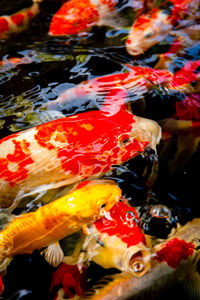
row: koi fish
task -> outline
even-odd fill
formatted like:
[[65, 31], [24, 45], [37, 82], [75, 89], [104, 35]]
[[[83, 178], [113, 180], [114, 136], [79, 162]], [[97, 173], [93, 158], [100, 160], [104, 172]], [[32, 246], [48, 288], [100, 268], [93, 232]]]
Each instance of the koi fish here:
[[80, 299], [101, 300], [108, 300], [141, 299], [145, 299], [157, 294], [163, 290], [180, 282], [184, 282], [187, 286], [189, 285], [194, 288], [196, 287], [197, 296], [199, 297], [199, 291], [198, 286], [200, 281], [200, 277], [198, 273], [199, 253], [199, 237], [200, 219], [195, 219], [191, 222], [189, 222], [184, 226], [171, 238], [162, 243], [156, 245], [152, 247], [151, 266], [143, 276], [139, 277], [132, 276], [132, 273], [124, 272], [111, 276], [112, 282], [109, 281], [105, 286], [105, 279], [103, 284], [99, 283], [97, 287], [93, 286], [93, 291], [80, 297]]
[[[87, 235], [83, 243], [80, 254], [77, 260], [77, 265], [81, 265], [85, 261], [93, 261], [105, 269], [110, 268], [115, 268], [122, 271], [131, 272], [133, 275], [141, 277], [147, 271], [150, 266], [148, 262], [148, 257], [150, 253], [148, 249], [147, 240], [141, 229], [141, 222], [135, 209], [121, 200], [121, 202], [116, 203], [106, 215], [93, 223], [91, 226], [87, 226]], [[68, 261], [66, 257], [63, 260], [66, 264]]]
[[88, 0], [84, 1], [76, 0], [72, 0], [65, 2], [53, 17], [50, 24], [49, 33], [51, 35], [64, 35], [77, 34], [81, 32], [86, 31], [93, 26], [96, 25], [121, 26], [119, 27], [125, 26], [125, 20], [118, 16], [115, 10], [115, 4], [118, 2], [115, 0]]
[[172, 73], [166, 70], [155, 70], [149, 67], [141, 67], [137, 66], [135, 67], [128, 65], [130, 72], [113, 74], [95, 78], [83, 82], [63, 92], [56, 100], [50, 101], [45, 104], [44, 108], [48, 110], [65, 110], [69, 111], [73, 108], [77, 108], [77, 110], [81, 107], [80, 102], [84, 107], [84, 103], [88, 102], [88, 99], [92, 99], [92, 103], [94, 106], [94, 100], [97, 107], [103, 111], [113, 113], [121, 109], [124, 105], [126, 101], [133, 101], [141, 98], [156, 86], [162, 85], [166, 85], [171, 82], [173, 75]]
[[79, 230], [83, 224], [93, 222], [98, 217], [105, 214], [105, 211], [109, 210], [121, 197], [121, 189], [112, 183], [114, 182], [104, 181], [99, 183], [98, 182], [85, 182], [80, 184], [75, 190], [64, 196], [51, 202], [48, 204], [39, 208], [35, 211], [17, 216], [0, 232], [0, 261], [1, 269], [6, 265], [10, 258], [18, 254], [31, 253], [36, 249], [40, 250], [40, 249], [49, 245]]
[[188, 61], [179, 71], [175, 72], [171, 82], [168, 85], [169, 89], [176, 89], [181, 92], [186, 94], [199, 92], [200, 87], [199, 83], [200, 75], [200, 60], [196, 60], [198, 61]]
[[70, 184], [89, 178], [95, 178], [100, 177], [105, 173], [111, 169], [113, 165], [120, 164], [134, 157], [145, 150], [146, 147], [151, 147], [155, 150], [161, 136], [160, 126], [154, 121], [138, 117], [125, 110], [121, 110], [114, 114], [107, 114], [103, 111], [91, 111], [51, 121], [29, 129], [16, 133], [4, 138], [0, 142], [0, 186], [1, 190], [0, 201], [1, 208], [8, 208], [12, 209], [22, 197]]
[[195, 15], [198, 9], [199, 4], [199, 0], [193, 0], [189, 2], [186, 0], [173, 0], [171, 1], [165, 1], [156, 8], [151, 9], [150, 11], [139, 16], [135, 21], [129, 33], [128, 39], [126, 41], [126, 46], [127, 52], [131, 55], [137, 55], [141, 54], [149, 48], [163, 40], [171, 31], [173, 29], [177, 27], [177, 24], [180, 25], [181, 21], [185, 21], [185, 19], [195, 18]]
[[4, 39], [9, 37], [10, 35], [14, 33], [18, 33], [25, 30], [27, 26], [31, 19], [39, 13], [39, 2], [41, 2], [41, 0], [33, 0], [33, 2], [32, 7], [21, 10], [18, 12], [10, 16], [6, 15], [0, 17], [0, 39]]
[[173, 155], [168, 158], [167, 167], [170, 175], [178, 171], [183, 169], [190, 160], [197, 149], [200, 141], [200, 98], [199, 94], [189, 94], [181, 101], [177, 101], [175, 104], [176, 113], [169, 118], [164, 119], [159, 121], [160, 126], [161, 124], [163, 134], [162, 138], [164, 142], [162, 149], [160, 153], [160, 157], [166, 157], [166, 153], [168, 152], [171, 147], [171, 143], [173, 143], [175, 137], [176, 139], [176, 151], [174, 151]]
[[127, 101], [127, 103], [130, 110], [130, 104], [136, 100], [143, 100], [145, 95], [150, 91], [154, 89], [164, 88], [167, 94], [171, 92], [183, 92], [187, 94], [191, 93], [197, 93], [199, 90], [199, 70], [200, 60], [195, 61], [189, 61], [178, 71], [173, 74], [173, 73], [167, 70], [158, 70], [148, 67], [133, 66], [127, 65], [131, 70], [131, 72], [114, 74], [90, 79], [79, 84], [65, 91], [55, 100], [47, 102], [43, 107], [48, 110], [69, 111], [76, 108], [76, 112], [82, 109], [82, 111], [89, 99], [93, 107], [95, 105], [103, 111], [113, 113], [121, 109]]
[[159, 55], [159, 60], [155, 67], [153, 68], [160, 69], [169, 69], [169, 64], [172, 64], [174, 60], [178, 57], [184, 57], [188, 50], [189, 49], [199, 41], [200, 35], [200, 25], [198, 24], [194, 24], [196, 25], [191, 25], [186, 27], [182, 29], [177, 30], [173, 32], [173, 35], [175, 35], [175, 38], [170, 46], [169, 50], [168, 51], [164, 53]]

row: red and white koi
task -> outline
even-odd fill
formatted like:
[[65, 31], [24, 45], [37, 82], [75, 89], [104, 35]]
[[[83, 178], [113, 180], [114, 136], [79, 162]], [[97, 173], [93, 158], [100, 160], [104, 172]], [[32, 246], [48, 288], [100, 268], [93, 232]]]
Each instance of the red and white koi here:
[[[145, 299], [157, 294], [163, 290], [172, 286], [184, 280], [184, 278], [193, 289], [196, 285], [196, 290], [192, 290], [194, 296], [195, 292], [198, 299], [199, 297], [199, 291], [198, 286], [200, 281], [200, 277], [198, 273], [198, 265], [200, 257], [199, 250], [200, 241], [199, 237], [200, 219], [195, 219], [191, 222], [189, 222], [184, 226], [171, 238], [166, 241], [151, 248], [152, 252], [150, 263], [151, 261], [151, 266], [144, 275], [140, 277], [132, 276], [132, 274], [128, 272], [124, 272], [111, 276], [112, 281], [109, 280], [107, 284], [97, 288], [93, 287], [93, 296], [91, 290], [89, 295], [85, 294], [79, 299], [102, 300], [114, 300], [137, 299]], [[194, 283], [192, 287], [192, 282]]]
[[194, 18], [199, 6], [199, 0], [193, 0], [188, 2], [187, 0], [172, 0], [170, 1], [165, 1], [157, 7], [152, 9], [148, 12], [141, 15], [136, 19], [130, 31], [128, 38], [126, 42], [126, 46], [127, 52], [131, 55], [137, 55], [141, 54], [149, 48], [154, 45], [163, 40], [171, 31], [179, 25], [186, 19]]
[[[150, 252], [148, 247], [146, 238], [141, 229], [141, 225], [140, 220], [136, 211], [133, 207], [129, 206], [128, 204], [123, 201], [116, 203], [106, 215], [86, 228], [87, 235], [84, 241], [81, 249], [81, 253], [78, 258], [78, 265], [88, 260], [93, 261], [104, 268], [116, 268], [122, 271], [131, 272], [131, 274], [140, 277], [150, 268], [149, 259]], [[63, 262], [67, 262], [65, 258], [64, 258]]]
[[31, 7], [21, 10], [16, 13], [10, 16], [6, 15], [4, 16], [0, 16], [0, 39], [4, 39], [9, 37], [10, 35], [14, 33], [18, 33], [25, 30], [31, 19], [39, 13], [39, 2], [41, 2], [41, 0], [33, 0], [33, 3]]
[[97, 102], [97, 106], [102, 110], [106, 112], [115, 113], [123, 107], [126, 101], [128, 102], [130, 96], [130, 102], [132, 97], [136, 96], [136, 100], [143, 97], [146, 93], [157, 85], [167, 85], [172, 80], [173, 74], [166, 70], [155, 70], [151, 68], [138, 66], [134, 67], [128, 65], [131, 71], [126, 73], [118, 73], [95, 78], [83, 82], [79, 84], [74, 87], [67, 90], [60, 95], [56, 100], [47, 102], [45, 106], [48, 110], [60, 110], [64, 109], [69, 111], [71, 107], [82, 104], [82, 101], [87, 101], [88, 98], [93, 100]]
[[115, 113], [124, 107], [126, 101], [127, 103], [136, 100], [143, 99], [144, 95], [148, 93], [151, 89], [162, 87], [166, 90], [166, 93], [172, 91], [183, 92], [187, 94], [191, 93], [197, 93], [199, 90], [199, 72], [200, 60], [195, 61], [189, 61], [178, 71], [174, 73], [174, 74], [167, 70], [156, 70], [150, 67], [128, 66], [131, 70], [129, 73], [120, 73], [94, 78], [83, 82], [63, 92], [56, 100], [47, 102], [44, 107], [50, 110], [66, 110], [70, 111], [70, 109], [76, 107], [76, 102], [78, 107], [88, 101], [88, 99], [92, 99], [101, 110], [111, 114]]
[[[0, 141], [0, 186], [1, 190], [0, 201], [0, 206], [5, 208], [16, 204], [24, 195], [32, 194], [50, 189], [59, 187], [83, 180], [89, 178], [98, 178], [111, 169], [113, 165], [120, 164], [134, 157], [145, 150], [146, 147], [151, 147], [155, 149], [160, 139], [161, 135], [160, 127], [156, 122], [138, 117], [124, 110], [121, 110], [117, 113], [112, 115], [102, 111], [91, 111], [55, 120], [6, 137]], [[13, 204], [14, 199], [16, 203]]]

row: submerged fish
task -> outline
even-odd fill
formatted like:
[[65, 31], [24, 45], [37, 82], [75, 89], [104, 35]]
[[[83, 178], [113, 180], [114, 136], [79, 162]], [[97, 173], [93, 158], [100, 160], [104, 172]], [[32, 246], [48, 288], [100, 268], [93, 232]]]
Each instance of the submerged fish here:
[[99, 183], [98, 182], [85, 182], [80, 184], [75, 190], [64, 196], [46, 205], [39, 208], [34, 212], [32, 212], [15, 217], [0, 233], [0, 259], [1, 271], [12, 257], [18, 254], [31, 253], [36, 249], [40, 250], [40, 249], [53, 243], [80, 229], [82, 225], [92, 222], [102, 215], [114, 205], [121, 198], [121, 190], [113, 182], [105, 181]]
[[152, 90], [164, 90], [166, 95], [177, 92], [189, 94], [190, 93], [197, 93], [199, 90], [200, 59], [196, 61], [189, 61], [178, 71], [173, 74], [173, 73], [167, 70], [156, 70], [150, 67], [130, 66], [129, 64], [130, 72], [124, 73], [118, 73], [90, 79], [64, 91], [56, 100], [48, 101], [44, 106], [44, 108], [49, 110], [70, 111], [75, 108], [78, 111], [84, 108], [90, 102], [93, 106], [95, 105], [102, 111], [109, 112], [112, 114], [123, 107], [125, 103], [130, 104], [134, 102], [134, 101], [143, 100], [146, 95]]
[[185, 19], [190, 19], [196, 17], [199, 4], [199, 0], [186, 1], [188, 0], [175, 0], [169, 1], [167, 0], [162, 3], [156, 8], [151, 9], [150, 11], [139, 16], [133, 24], [126, 42], [126, 46], [127, 52], [131, 55], [137, 55], [141, 54], [149, 48], [154, 45], [163, 40], [171, 31], [173, 29], [180, 25], [183, 20], [185, 23]]
[[95, 25], [124, 26], [125, 24], [125, 20], [119, 17], [115, 11], [115, 5], [117, 2], [117, 0], [72, 0], [65, 2], [53, 17], [51, 21], [49, 32], [50, 35], [64, 35], [77, 34], [83, 31], [86, 31], [90, 28]]
[[6, 15], [4, 16], [0, 16], [0, 39], [4, 39], [9, 37], [11, 34], [20, 32], [24, 30], [25, 30], [31, 19], [39, 13], [39, 2], [41, 2], [41, 0], [33, 0], [33, 3], [31, 7], [19, 11], [10, 16]]
[[49, 110], [64, 110], [70, 111], [73, 107], [79, 109], [80, 105], [87, 103], [89, 99], [94, 104], [102, 111], [109, 112], [113, 114], [124, 106], [125, 102], [137, 100], [141, 98], [156, 86], [162, 85], [166, 85], [171, 82], [173, 75], [172, 73], [166, 70], [154, 70], [153, 68], [147, 67], [132, 66], [128, 65], [130, 72], [124, 73], [119, 73], [93, 78], [87, 81], [85, 81], [65, 91], [55, 100], [47, 102], [44, 107]]
[[0, 141], [0, 186], [1, 190], [0, 199], [0, 205], [3, 209], [12, 206], [16, 206], [17, 202], [24, 196], [59, 187], [83, 180], [83, 179], [100, 177], [105, 173], [111, 169], [113, 165], [120, 164], [134, 157], [145, 150], [146, 147], [156, 148], [161, 136], [160, 127], [156, 122], [138, 117], [123, 109], [114, 114], [107, 114], [103, 111], [91, 111], [55, 120], [6, 137]]
[[113, 300], [136, 299], [150, 299], [161, 291], [174, 285], [177, 283], [183, 282], [191, 286], [197, 294], [196, 296], [199, 298], [199, 287], [200, 277], [198, 273], [198, 265], [200, 256], [199, 251], [200, 242], [199, 238], [200, 220], [195, 218], [193, 221], [188, 223], [184, 226], [171, 238], [162, 243], [156, 245], [152, 248], [151, 263], [151, 267], [142, 277], [134, 277], [131, 273], [125, 272], [111, 276], [112, 282], [109, 281], [105, 286], [105, 279], [103, 284], [99, 283], [97, 289], [94, 285], [93, 293], [83, 295], [80, 299], [101, 300]]
[[[78, 258], [78, 264], [82, 264], [83, 261], [93, 261], [104, 268], [115, 268], [124, 271], [130, 272], [136, 276], [141, 276], [147, 271], [150, 266], [148, 260], [150, 254], [146, 238], [141, 229], [141, 225], [140, 220], [135, 209], [129, 206], [128, 203], [122, 201], [115, 204], [109, 212], [103, 217], [87, 227], [87, 235], [83, 243], [80, 254]], [[65, 257], [62, 262], [67, 262]]]

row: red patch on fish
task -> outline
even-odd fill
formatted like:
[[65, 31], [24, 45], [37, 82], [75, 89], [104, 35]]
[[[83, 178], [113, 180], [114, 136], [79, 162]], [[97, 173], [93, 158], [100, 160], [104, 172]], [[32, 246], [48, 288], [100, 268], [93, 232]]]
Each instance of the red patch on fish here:
[[176, 114], [171, 118], [175, 118], [181, 120], [188, 120], [199, 121], [200, 119], [200, 95], [198, 94], [191, 94], [187, 96], [186, 96], [183, 100], [175, 103], [176, 110]]
[[99, 15], [98, 10], [96, 6], [92, 4], [90, 0], [83, 0], [85, 1], [77, 0], [71, 0], [69, 1], [64, 3], [62, 6], [53, 17], [50, 26], [49, 33], [52, 35], [59, 35], [76, 34], [80, 32], [81, 31], [85, 30], [90, 26], [94, 25], [98, 22], [99, 18]]
[[120, 238], [124, 242], [126, 243], [128, 247], [136, 245], [141, 242], [146, 245], [145, 237], [141, 230], [140, 225], [140, 220], [137, 213], [135, 209], [123, 202], [118, 202], [113, 206], [109, 212], [108, 211], [109, 216], [105, 216], [94, 223], [94, 224], [98, 231], [102, 233], [106, 233], [110, 236], [114, 235]]
[[35, 134], [35, 139], [39, 145], [50, 150], [55, 150], [61, 163], [62, 167], [66, 172], [70, 170], [73, 175], [78, 174], [86, 178], [92, 175], [109, 170], [111, 165], [118, 163], [119, 155], [121, 161], [126, 161], [128, 158], [133, 157], [144, 150], [148, 143], [147, 141], [141, 141], [134, 139], [122, 147], [120, 145], [116, 139], [110, 139], [110, 135], [119, 136], [121, 131], [120, 123], [123, 127], [123, 131], [131, 132], [134, 121], [134, 116], [128, 112], [121, 111], [113, 116], [106, 117], [104, 112], [100, 111], [95, 112], [89, 112], [66, 118], [60, 119], [43, 124], [37, 127], [37, 134]]
[[[12, 154], [11, 153], [7, 154], [6, 158], [0, 158], [0, 178], [2, 178], [6, 181], [9, 181], [11, 187], [13, 186], [24, 179], [28, 177], [28, 171], [26, 168], [26, 166], [33, 163], [33, 161], [29, 153], [29, 142], [28, 144], [25, 140], [21, 141], [18, 141], [12, 138], [12, 142], [15, 146], [14, 150]], [[7, 139], [3, 139], [1, 142], [6, 140]]]
[[[61, 263], [57, 270], [53, 273], [52, 278], [50, 290], [50, 292], [56, 287], [62, 286], [66, 296], [70, 298], [72, 298], [76, 295], [81, 296], [86, 289], [87, 289], [86, 276], [86, 269], [84, 266], [81, 274], [76, 265], [68, 265], [64, 263]], [[72, 291], [76, 292], [74, 294]]]
[[32, 18], [34, 15], [30, 9], [27, 13], [27, 16], [30, 18]]
[[8, 22], [5, 18], [1, 17], [0, 18], [0, 33], [2, 33], [9, 30], [9, 26]]
[[184, 84], [192, 84], [196, 81], [200, 79], [200, 60], [196, 60], [198, 61], [190, 61], [185, 64], [180, 70], [175, 73], [171, 84], [176, 87], [176, 86], [180, 86]]
[[187, 260], [190, 255], [191, 257], [194, 251], [194, 246], [192, 243], [188, 243], [183, 240], [177, 239], [179, 238], [174, 238], [166, 243], [166, 244], [161, 250], [156, 253], [157, 255], [157, 257], [156, 257], [160, 262], [162, 261], [166, 261], [169, 266], [173, 268], [177, 268], [181, 261], [182, 260]]
[[17, 25], [21, 25], [23, 23], [24, 19], [24, 15], [19, 13], [18, 14], [14, 14], [14, 15], [10, 17], [12, 22]]

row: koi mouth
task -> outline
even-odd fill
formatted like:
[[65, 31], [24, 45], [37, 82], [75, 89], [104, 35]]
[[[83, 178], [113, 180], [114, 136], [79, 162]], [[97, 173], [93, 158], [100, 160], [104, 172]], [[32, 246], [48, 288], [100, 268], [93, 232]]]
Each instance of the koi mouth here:
[[[151, 265], [150, 264], [150, 260], [151, 258], [150, 253], [146, 250], [140, 250], [136, 252], [134, 251], [134, 254], [133, 251], [134, 249], [131, 249], [127, 252], [125, 260], [127, 265], [126, 266], [127, 270], [131, 273], [137, 277], [141, 277], [147, 272]], [[135, 246], [138, 247], [139, 249], [139, 246]]]

